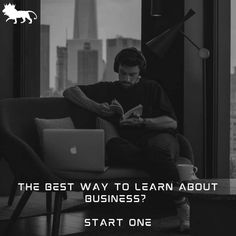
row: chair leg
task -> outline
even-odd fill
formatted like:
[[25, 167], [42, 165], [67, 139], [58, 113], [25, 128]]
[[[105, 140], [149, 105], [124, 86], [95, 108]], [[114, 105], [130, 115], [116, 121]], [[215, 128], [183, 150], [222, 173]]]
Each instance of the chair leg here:
[[67, 193], [68, 192], [64, 192], [63, 195], [63, 199], [66, 200], [67, 200], [67, 196], [68, 198]]
[[56, 192], [55, 195], [54, 209], [53, 220], [52, 232], [52, 236], [57, 236], [59, 235], [60, 219], [60, 215], [62, 206], [62, 202], [63, 192]]
[[11, 217], [8, 225], [7, 226], [5, 232], [7, 236], [8, 234], [12, 228], [12, 226], [16, 221], [18, 217], [22, 211], [28, 200], [32, 193], [32, 191], [25, 191], [19, 201]]
[[11, 221], [16, 221], [17, 217], [19, 216], [27, 202], [32, 193], [32, 191], [25, 191], [16, 207], [11, 217]]
[[11, 206], [14, 200], [15, 195], [17, 188], [18, 183], [17, 182], [16, 178], [14, 178], [14, 180], [12, 184], [10, 193], [8, 201], [8, 206]]
[[52, 192], [46, 192], [46, 207], [47, 213], [50, 213], [52, 209]]

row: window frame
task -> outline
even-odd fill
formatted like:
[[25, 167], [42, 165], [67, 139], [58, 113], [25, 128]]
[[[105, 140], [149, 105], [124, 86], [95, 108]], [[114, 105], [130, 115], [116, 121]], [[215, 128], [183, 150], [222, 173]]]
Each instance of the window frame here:
[[207, 101], [207, 105], [210, 109], [206, 112], [210, 119], [207, 121], [208, 125], [208, 135], [207, 144], [210, 148], [207, 154], [210, 158], [210, 162], [207, 163], [210, 170], [210, 177], [217, 178], [230, 178], [230, 69], [231, 59], [230, 61], [231, 48], [230, 44], [231, 38], [231, 11], [230, 4], [231, 0], [227, 0], [223, 1], [219, 0], [211, 0], [209, 1], [204, 1], [204, 17], [205, 27], [204, 31], [205, 37], [205, 44], [210, 50], [212, 54], [208, 63], [208, 68], [207, 75], [209, 79], [207, 86], [210, 90], [210, 97]]
[[31, 24], [19, 24], [15, 25], [13, 34], [14, 36], [13, 48], [14, 52], [14, 60], [13, 64], [14, 72], [14, 97], [40, 97], [40, 34], [40, 0], [36, 0], [32, 1], [28, 0], [14, 0], [14, 5], [15, 3], [18, 9], [29, 9], [33, 11], [38, 15], [38, 19]]
[[[192, 19], [185, 23], [185, 33], [196, 43], [201, 47], [208, 48], [211, 54], [207, 61], [207, 68], [205, 85], [203, 86], [203, 69], [202, 62], [198, 56], [195, 49], [185, 41], [184, 85], [184, 132], [192, 144], [195, 156], [195, 164], [199, 169], [199, 177], [204, 178], [228, 178], [230, 169], [230, 76], [230, 0], [223, 1], [219, 0], [201, 0], [197, 1], [193, 0], [185, 0], [185, 12], [191, 8], [196, 11], [196, 15]], [[206, 96], [203, 95], [204, 86], [206, 87]], [[207, 135], [204, 143], [204, 132]], [[205, 113], [202, 112], [205, 105], [206, 107]], [[203, 126], [205, 121], [205, 131]]]
[[[210, 97], [206, 102], [211, 109], [207, 110], [207, 129], [208, 137], [207, 141], [208, 149], [207, 155], [208, 159], [207, 163], [208, 177], [226, 178], [229, 177], [230, 157], [229, 153], [230, 147], [230, 58], [230, 0], [210, 0], [206, 1], [202, 0], [204, 8], [204, 45], [210, 49], [212, 55], [208, 62], [208, 76], [209, 80], [207, 85], [210, 90]], [[32, 25], [24, 24], [17, 24], [14, 29], [14, 84], [15, 96], [39, 96], [40, 92], [40, 67], [38, 66], [40, 62], [40, 20], [38, 20]], [[36, 12], [40, 19], [40, 0], [31, 1], [27, 0], [13, 0], [21, 9], [30, 9]]]
[[230, 178], [230, 66], [231, 62], [230, 58], [231, 50], [231, 7], [230, 0], [214, 0], [213, 5], [213, 63], [212, 67], [213, 71], [213, 127], [212, 133], [213, 137], [213, 168], [213, 177], [222, 178]]

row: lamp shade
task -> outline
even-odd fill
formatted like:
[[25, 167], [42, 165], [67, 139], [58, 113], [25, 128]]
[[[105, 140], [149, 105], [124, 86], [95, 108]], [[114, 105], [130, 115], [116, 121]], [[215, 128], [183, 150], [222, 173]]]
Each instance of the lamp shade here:
[[161, 0], [152, 0], [151, 3], [151, 16], [160, 16], [162, 15], [161, 4]]
[[150, 49], [153, 52], [160, 58], [162, 58], [168, 50], [174, 41], [178, 33], [183, 25], [185, 21], [192, 17], [195, 13], [192, 9], [190, 9], [183, 19], [175, 25], [149, 41], [146, 44]]

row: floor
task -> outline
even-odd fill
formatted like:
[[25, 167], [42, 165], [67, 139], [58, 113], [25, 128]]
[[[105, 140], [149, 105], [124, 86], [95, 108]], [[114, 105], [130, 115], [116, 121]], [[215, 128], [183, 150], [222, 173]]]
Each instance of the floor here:
[[[140, 209], [138, 207], [122, 209], [122, 207], [90, 207], [89, 209], [78, 211], [69, 212], [61, 214], [61, 222], [60, 235], [86, 236], [99, 235], [104, 235], [108, 236], [113, 235], [117, 235], [121, 236], [126, 235], [154, 235], [173, 236], [182, 235], [177, 232], [177, 224], [175, 216], [169, 217], [171, 212], [161, 210], [160, 212]], [[0, 236], [24, 236], [28, 235], [33, 236], [49, 236], [52, 223], [52, 216], [39, 216], [37, 217], [32, 217], [20, 219], [14, 224], [14, 229], [13, 227], [7, 235], [5, 232], [8, 222], [7, 220], [0, 221]], [[121, 227], [116, 226], [104, 227], [97, 226], [89, 227], [85, 227], [84, 222], [84, 218], [93, 218], [106, 219], [114, 217], [115, 214], [115, 218], [123, 218], [123, 223]], [[127, 226], [127, 223], [130, 218], [152, 218], [152, 227], [133, 227]], [[142, 213], [142, 217], [141, 217], [140, 213]]]
[[[23, 236], [27, 235], [34, 236], [49, 236], [50, 234], [51, 225], [52, 217], [40, 216], [38, 217], [33, 217], [21, 219], [16, 222], [13, 229], [11, 229], [10, 233], [6, 234], [5, 232], [6, 226], [7, 228], [8, 221], [4, 221], [0, 222], [0, 234], [1, 236], [5, 235], [14, 236]], [[83, 224], [84, 212], [82, 213], [72, 213], [62, 214], [61, 219], [61, 225], [60, 234], [62, 235], [71, 234], [79, 232], [83, 232], [84, 230], [82, 226]]]

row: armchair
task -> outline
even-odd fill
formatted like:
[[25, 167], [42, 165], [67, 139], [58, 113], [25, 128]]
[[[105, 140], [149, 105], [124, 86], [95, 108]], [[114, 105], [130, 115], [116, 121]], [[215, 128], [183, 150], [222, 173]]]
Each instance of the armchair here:
[[[72, 182], [76, 183], [88, 181], [114, 181], [123, 180], [128, 181], [134, 179], [138, 179], [142, 180], [149, 177], [144, 171], [128, 168], [110, 168], [104, 173], [76, 172], [77, 173], [62, 171], [53, 171], [45, 165], [40, 155], [40, 150], [39, 139], [34, 121], [35, 117], [50, 119], [62, 118], [70, 116], [76, 128], [83, 128], [87, 129], [96, 128], [96, 116], [93, 114], [68, 102], [63, 98], [17, 98], [13, 99], [0, 100], [0, 132], [1, 142], [0, 147], [2, 155], [5, 158], [14, 174], [17, 182], [37, 182], [41, 183], [50, 182]], [[58, 235], [59, 231], [60, 217], [63, 193], [58, 191], [55, 195], [55, 200], [53, 217], [52, 236]], [[30, 197], [32, 191], [25, 191], [12, 215], [10, 224], [14, 223]], [[187, 145], [184, 141], [184, 145]]]

